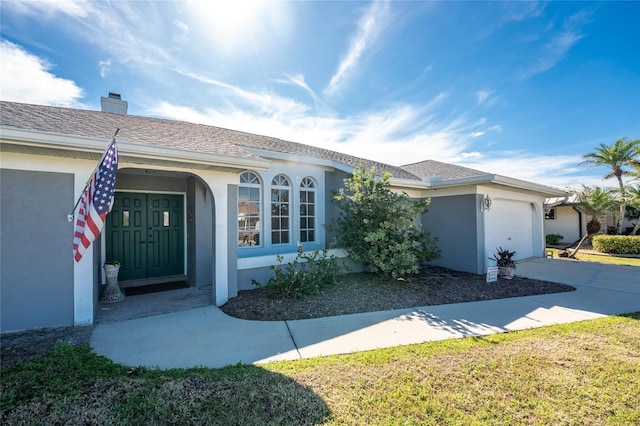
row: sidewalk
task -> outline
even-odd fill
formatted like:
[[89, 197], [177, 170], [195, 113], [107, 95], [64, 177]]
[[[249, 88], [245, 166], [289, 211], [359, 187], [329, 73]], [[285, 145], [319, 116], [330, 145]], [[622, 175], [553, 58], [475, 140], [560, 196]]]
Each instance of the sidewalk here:
[[305, 320], [267, 322], [242, 320], [228, 316], [214, 306], [210, 306], [167, 314], [96, 325], [91, 341], [95, 352], [125, 365], [167, 368], [185, 368], [199, 366], [217, 368], [240, 362], [248, 364], [339, 354], [431, 341], [489, 334], [596, 318], [611, 315], [640, 311], [640, 268], [536, 258], [519, 262], [517, 274], [527, 277], [573, 285], [577, 290], [573, 292], [486, 301], [433, 306]]

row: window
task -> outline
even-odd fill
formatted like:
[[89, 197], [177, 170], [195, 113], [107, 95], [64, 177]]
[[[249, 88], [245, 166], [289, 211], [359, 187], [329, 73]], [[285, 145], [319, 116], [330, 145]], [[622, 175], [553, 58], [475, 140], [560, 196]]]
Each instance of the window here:
[[260, 244], [260, 211], [261, 199], [260, 201], [261, 186], [260, 179], [256, 173], [247, 171], [240, 174], [240, 183], [238, 189], [238, 246], [251, 246]]
[[282, 175], [278, 175], [272, 180], [271, 195], [271, 228], [272, 244], [285, 244], [289, 243], [290, 223], [289, 218], [290, 184], [288, 178]]
[[548, 220], [555, 220], [555, 208], [546, 208], [545, 211], [545, 219]]
[[310, 178], [306, 177], [302, 181], [300, 185], [300, 242], [311, 242], [315, 241], [315, 196], [316, 190], [314, 181]]

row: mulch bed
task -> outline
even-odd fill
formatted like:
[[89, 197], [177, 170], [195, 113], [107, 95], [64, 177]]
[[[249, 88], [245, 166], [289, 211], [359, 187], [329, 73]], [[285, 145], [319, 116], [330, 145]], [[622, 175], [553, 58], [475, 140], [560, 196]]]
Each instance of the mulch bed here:
[[516, 276], [511, 280], [500, 279], [496, 282], [487, 283], [484, 275], [478, 275], [434, 267], [427, 267], [422, 269], [418, 275], [396, 281], [385, 279], [370, 273], [356, 273], [343, 275], [336, 286], [326, 289], [319, 294], [302, 299], [278, 299], [270, 298], [264, 289], [242, 291], [221, 308], [227, 314], [239, 318], [253, 320], [290, 320], [314, 318], [375, 311], [388, 310], [486, 300], [574, 291], [574, 287], [562, 284], [530, 279]]

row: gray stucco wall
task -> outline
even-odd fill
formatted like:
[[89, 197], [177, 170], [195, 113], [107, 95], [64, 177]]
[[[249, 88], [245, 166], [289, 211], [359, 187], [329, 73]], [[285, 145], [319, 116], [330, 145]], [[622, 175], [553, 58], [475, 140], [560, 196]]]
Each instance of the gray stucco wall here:
[[[340, 213], [340, 210], [333, 200], [333, 193], [344, 186], [344, 181], [349, 175], [348, 173], [336, 170], [335, 172], [325, 172], [325, 185], [326, 189], [325, 194], [325, 221], [326, 225], [334, 224]], [[325, 229], [327, 246], [331, 244], [334, 240], [334, 236], [330, 231], [330, 229]]]
[[442, 252], [440, 259], [431, 262], [431, 264], [457, 270], [479, 274], [483, 273], [484, 260], [481, 259], [483, 251], [481, 245], [483, 228], [481, 224], [481, 217], [479, 211], [480, 196], [474, 194], [456, 196], [436, 197], [432, 198], [427, 212], [422, 215], [422, 222], [423, 228], [439, 238], [438, 245]]
[[156, 191], [177, 192], [187, 192], [187, 178], [178, 176], [174, 177], [139, 174], [135, 174], [127, 173], [131, 170], [123, 169], [118, 171], [116, 190]]
[[214, 229], [213, 212], [214, 200], [211, 192], [198, 178], [190, 177], [187, 181], [186, 211], [187, 231], [187, 270], [189, 283], [193, 286], [200, 287], [213, 284]]
[[74, 205], [73, 192], [74, 178], [72, 174], [38, 172], [2, 169], [0, 173], [0, 310], [0, 328], [2, 332], [44, 327], [74, 325], [73, 267], [72, 245], [74, 224], [67, 221], [67, 215]]

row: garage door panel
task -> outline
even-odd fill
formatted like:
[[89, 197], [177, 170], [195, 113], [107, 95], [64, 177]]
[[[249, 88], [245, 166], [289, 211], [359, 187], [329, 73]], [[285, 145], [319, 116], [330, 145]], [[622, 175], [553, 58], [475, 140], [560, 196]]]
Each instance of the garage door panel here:
[[533, 210], [530, 203], [507, 200], [495, 199], [489, 211], [485, 211], [485, 232], [486, 248], [488, 256], [493, 255], [498, 247], [516, 251], [515, 259], [521, 259], [533, 256]]

